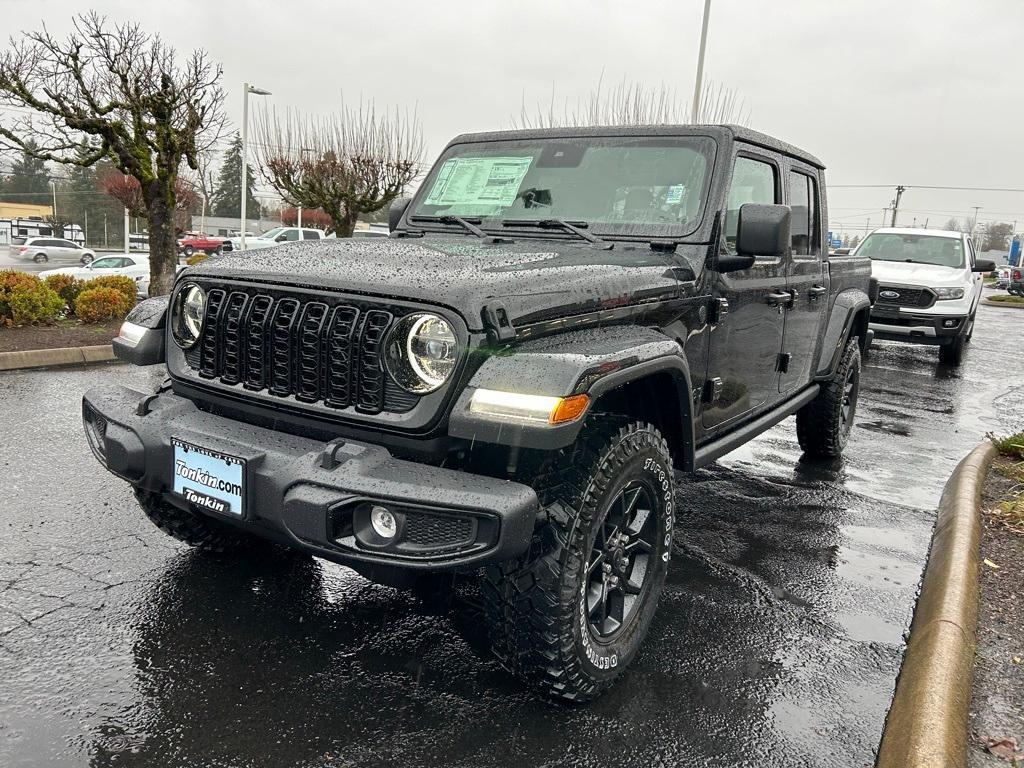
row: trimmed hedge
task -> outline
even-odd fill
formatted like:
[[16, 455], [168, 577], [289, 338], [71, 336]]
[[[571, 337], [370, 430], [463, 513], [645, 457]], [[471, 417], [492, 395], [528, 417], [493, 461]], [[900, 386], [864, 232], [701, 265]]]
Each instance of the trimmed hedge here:
[[[75, 314], [84, 322], [101, 322], [123, 319], [135, 304], [134, 283], [129, 278], [102, 278], [92, 281], [79, 295], [75, 304]], [[122, 290], [104, 285], [97, 286], [92, 285], [102, 279], [126, 279], [132, 283], [133, 293], [129, 299]]]
[[93, 278], [86, 281], [83, 286], [83, 290], [87, 290], [97, 288], [111, 288], [123, 294], [126, 300], [130, 302], [129, 309], [136, 303], [137, 295], [137, 285], [131, 277], [110, 275]]
[[12, 270], [0, 271], [0, 325], [13, 325], [46, 324], [54, 322], [65, 308], [65, 300], [36, 276]]
[[46, 277], [44, 281], [47, 286], [60, 295], [67, 305], [69, 311], [73, 311], [74, 304], [78, 296], [84, 287], [84, 282], [72, 276], [64, 274], [56, 274]]

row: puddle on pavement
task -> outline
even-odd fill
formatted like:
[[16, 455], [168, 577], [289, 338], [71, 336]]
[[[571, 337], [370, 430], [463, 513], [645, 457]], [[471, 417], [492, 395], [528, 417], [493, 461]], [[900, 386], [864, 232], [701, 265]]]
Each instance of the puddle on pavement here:
[[836, 620], [850, 639], [859, 642], [872, 642], [898, 645], [903, 642], [904, 628], [886, 621], [874, 614], [847, 612], [840, 612], [834, 615]]
[[896, 560], [890, 555], [872, 553], [846, 546], [842, 546], [838, 549], [836, 574], [847, 580], [877, 589], [899, 589], [916, 584], [920, 577], [923, 563], [909, 563]]

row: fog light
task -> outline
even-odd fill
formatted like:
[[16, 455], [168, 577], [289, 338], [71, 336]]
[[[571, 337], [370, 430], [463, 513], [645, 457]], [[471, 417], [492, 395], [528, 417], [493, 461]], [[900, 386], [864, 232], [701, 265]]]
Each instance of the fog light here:
[[943, 322], [943, 327], [948, 328], [955, 328], [958, 324], [958, 319], [945, 319]]
[[375, 533], [383, 539], [388, 540], [392, 539], [396, 535], [398, 527], [397, 521], [394, 515], [386, 508], [379, 506], [372, 506], [370, 513], [370, 519], [371, 525]]

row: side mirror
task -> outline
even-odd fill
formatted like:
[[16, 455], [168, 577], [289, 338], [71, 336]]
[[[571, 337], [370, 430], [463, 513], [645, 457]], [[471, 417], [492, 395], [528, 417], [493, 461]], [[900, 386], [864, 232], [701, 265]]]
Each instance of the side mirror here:
[[841, 247], [834, 250], [834, 254], [838, 256], [842, 256], [849, 255], [852, 251], [852, 249], [848, 247]]
[[287, 237], [286, 234], [281, 234], [275, 238], [275, 242], [282, 242], [286, 241]]
[[746, 203], [739, 208], [736, 245], [737, 255], [749, 257], [762, 256], [781, 256], [786, 254], [790, 248], [791, 234], [791, 209], [786, 205]]
[[393, 232], [403, 216], [411, 201], [411, 197], [396, 198], [391, 204], [389, 211], [389, 231]]
[[972, 272], [981, 273], [992, 272], [996, 270], [996, 265], [994, 261], [986, 259], [977, 259], [973, 268], [972, 267]]

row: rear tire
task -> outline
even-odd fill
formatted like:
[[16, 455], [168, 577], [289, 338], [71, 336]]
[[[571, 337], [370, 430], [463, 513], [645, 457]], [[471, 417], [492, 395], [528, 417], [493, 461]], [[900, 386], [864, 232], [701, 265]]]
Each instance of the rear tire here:
[[834, 458], [840, 455], [845, 447], [853, 424], [859, 392], [861, 360], [858, 338], [851, 338], [844, 349], [836, 374], [828, 383], [824, 384], [816, 397], [796, 413], [798, 443], [805, 454], [814, 458]]
[[953, 367], [957, 367], [961, 365], [966, 344], [966, 336], [959, 334], [951, 344], [943, 345], [939, 347], [939, 360], [940, 364]]
[[187, 246], [183, 248], [183, 253], [186, 258], [190, 258], [194, 252], [194, 248], [191, 246]]
[[668, 568], [674, 512], [674, 476], [667, 442], [652, 425], [613, 417], [587, 424], [574, 445], [559, 452], [535, 481], [542, 506], [530, 549], [519, 558], [487, 568], [482, 590], [492, 649], [507, 669], [551, 696], [580, 703], [595, 698], [620, 677], [639, 649], [651, 623]]
[[86, 253], [81, 257], [80, 262], [82, 265], [86, 265], [91, 264], [95, 257], [93, 254]]

